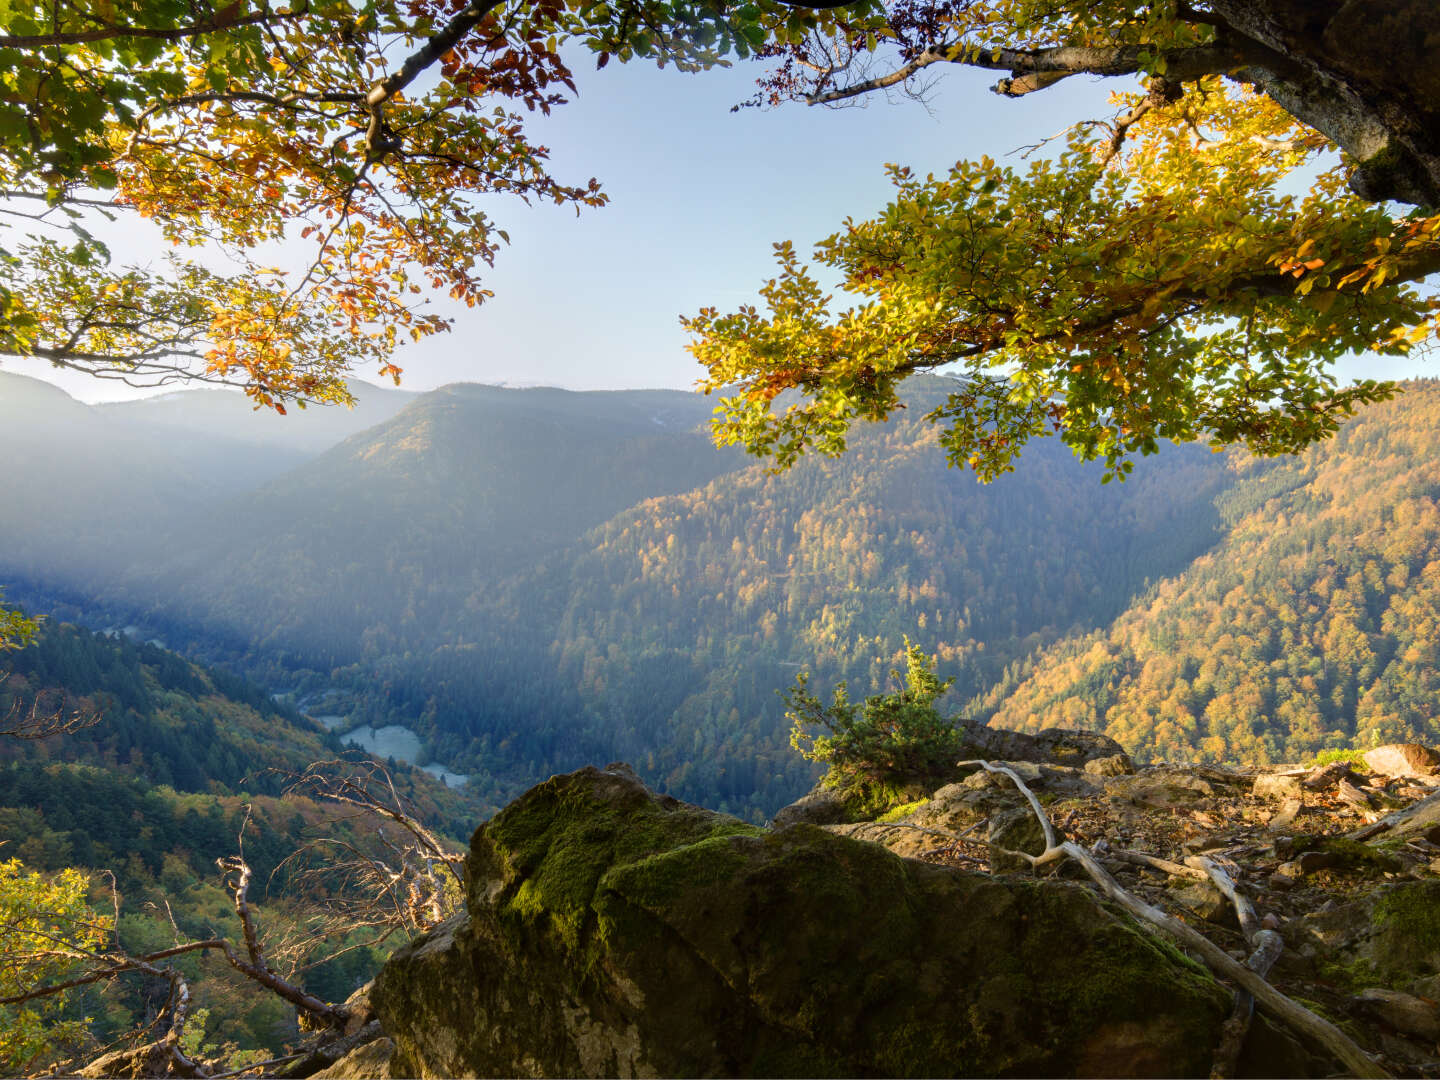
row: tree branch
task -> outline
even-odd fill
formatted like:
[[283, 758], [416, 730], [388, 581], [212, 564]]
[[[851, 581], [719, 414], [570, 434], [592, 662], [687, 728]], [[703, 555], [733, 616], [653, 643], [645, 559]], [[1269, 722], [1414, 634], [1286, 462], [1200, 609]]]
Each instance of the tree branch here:
[[246, 16], [225, 18], [215, 17], [182, 27], [147, 27], [110, 24], [86, 31], [32, 35], [0, 35], [0, 48], [34, 51], [60, 46], [82, 44], [121, 39], [156, 39], [175, 42], [244, 26], [288, 21], [308, 15], [308, 3], [301, 3], [297, 9], [277, 12], [266, 9]]
[[[1018, 97], [1044, 88], [1070, 76], [1080, 74], [1115, 76], [1139, 73], [1157, 67], [1157, 54], [1138, 45], [1099, 47], [1060, 46], [1039, 50], [982, 49], [959, 42], [930, 47], [891, 73], [806, 98], [808, 104], [827, 104], [898, 84], [920, 70], [940, 61], [983, 69], [1010, 71], [1010, 77], [995, 84], [992, 91], [1003, 96]], [[1159, 52], [1158, 61], [1163, 61], [1165, 78], [1173, 82], [1191, 81], [1204, 75], [1229, 73], [1260, 63], [1285, 65], [1284, 58], [1249, 42], [1243, 50], [1234, 46], [1207, 45]]]
[[1037, 797], [1013, 770], [984, 761], [965, 761], [959, 765], [977, 765], [991, 773], [1004, 774], [1010, 778], [1029, 803], [1045, 833], [1047, 848], [1039, 856], [1020, 852], [1008, 852], [1038, 867], [1068, 856], [1080, 864], [1105, 895], [1141, 921], [1141, 925], [1158, 931], [1198, 954], [1213, 972], [1230, 980], [1247, 991], [1277, 1019], [1322, 1046], [1344, 1064], [1352, 1075], [1373, 1078], [1390, 1075], [1336, 1026], [1302, 1006], [1270, 985], [1259, 973], [1236, 960], [1191, 927], [1126, 891], [1086, 849], [1071, 841], [1059, 841]]

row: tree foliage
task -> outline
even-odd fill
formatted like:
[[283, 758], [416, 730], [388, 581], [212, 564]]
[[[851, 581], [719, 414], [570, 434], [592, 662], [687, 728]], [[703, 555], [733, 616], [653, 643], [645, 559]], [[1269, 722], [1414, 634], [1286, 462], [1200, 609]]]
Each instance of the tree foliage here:
[[[943, 371], [961, 382], [931, 414], [949, 460], [989, 479], [1008, 470], [1026, 441], [1050, 433], [1119, 476], [1162, 439], [1241, 443], [1262, 454], [1291, 452], [1332, 433], [1358, 405], [1388, 397], [1394, 387], [1370, 380], [1339, 386], [1328, 365], [1352, 351], [1402, 355], [1434, 339], [1436, 298], [1425, 282], [1440, 269], [1440, 181], [1431, 113], [1417, 72], [1384, 51], [1436, 27], [1434, 5], [1379, 2], [1351, 6], [1380, 20], [1346, 52], [1339, 4], [1187, 3], [893, 0], [878, 31], [866, 20], [767, 49], [781, 63], [754, 103], [834, 104], [915, 85], [934, 64], [954, 63], [1009, 71], [994, 90], [1010, 97], [1037, 91], [1075, 74], [1138, 77], [1139, 86], [1113, 94], [1114, 115], [1065, 132], [1056, 154], [1016, 168], [985, 159], [959, 162], [947, 175], [922, 177], [892, 166], [895, 199], [870, 221], [849, 221], [815, 247], [816, 271], [788, 244], [777, 245], [778, 274], [761, 289], [763, 304], [725, 313], [709, 307], [686, 321], [710, 391], [724, 391], [716, 434], [786, 467], [807, 449], [839, 454], [854, 420], [881, 420], [902, 406], [897, 387], [917, 371]], [[823, 283], [833, 277], [851, 304], [839, 305]], [[1415, 204], [1404, 213], [1380, 198]]]
[[[28, 870], [17, 858], [0, 861], [0, 998], [12, 997], [39, 983], [55, 983], [106, 942], [112, 927], [108, 918], [91, 909], [87, 901], [88, 874], [69, 868], [49, 876]], [[73, 1018], [56, 1019], [67, 1003], [63, 993], [17, 1006], [0, 1006], [0, 1068], [12, 1076], [84, 1039], [87, 1021]]]
[[935, 704], [954, 681], [937, 679], [932, 661], [908, 637], [905, 642], [906, 672], [892, 671], [891, 676], [901, 687], [894, 693], [867, 697], [861, 706], [850, 701], [844, 681], [835, 686], [828, 706], [809, 691], [807, 673], [797, 675], [796, 684], [783, 695], [792, 724], [790, 744], [806, 758], [827, 763], [826, 785], [843, 790], [871, 790], [943, 774], [963, 748], [963, 732], [955, 720], [941, 716]]
[[[66, 367], [146, 384], [188, 377], [242, 385], [258, 404], [348, 400], [343, 373], [365, 362], [398, 377], [391, 353], [402, 340], [426, 338], [450, 325], [426, 305], [437, 291], [474, 306], [489, 295], [481, 276], [508, 238], [486, 211], [498, 194], [583, 208], [605, 203], [597, 181], [566, 182], [549, 175], [546, 150], [525, 134], [526, 112], [548, 112], [576, 88], [560, 49], [590, 50], [600, 62], [646, 57], [692, 69], [752, 53], [767, 37], [833, 24], [831, 15], [792, 11], [771, 0], [743, 5], [659, 0], [565, 3], [554, 0], [300, 0], [204, 0], [184, 5], [161, 0], [13, 0], [0, 13], [0, 229], [0, 353], [40, 356]], [[149, 219], [177, 247], [167, 266], [116, 266], [89, 227], [95, 213]], [[285, 272], [271, 265], [281, 240], [302, 245], [305, 266]], [[228, 255], [226, 270], [188, 254], [198, 247]]]
[[37, 628], [35, 621], [26, 617], [22, 610], [6, 606], [3, 602], [4, 589], [0, 589], [0, 652], [12, 649], [21, 648], [30, 643], [33, 638]]

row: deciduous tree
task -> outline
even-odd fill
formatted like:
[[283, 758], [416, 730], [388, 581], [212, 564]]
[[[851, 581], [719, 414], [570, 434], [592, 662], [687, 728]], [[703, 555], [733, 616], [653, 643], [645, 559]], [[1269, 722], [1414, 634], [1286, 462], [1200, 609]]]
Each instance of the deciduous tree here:
[[[444, 331], [449, 322], [426, 306], [436, 292], [476, 305], [489, 295], [481, 276], [508, 237], [487, 212], [497, 194], [584, 208], [606, 201], [596, 180], [562, 181], [548, 172], [547, 150], [526, 136], [525, 115], [560, 105], [575, 85], [560, 48], [591, 49], [599, 63], [645, 57], [691, 69], [751, 53], [769, 37], [834, 23], [834, 19], [761, 0], [736, 9], [713, 0], [363, 0], [205, 0], [179, 5], [161, 0], [17, 0], [0, 8], [0, 302], [0, 354], [39, 356], [68, 368], [144, 384], [191, 378], [241, 385], [260, 405], [348, 400], [343, 375], [363, 363], [398, 377], [392, 354], [399, 342]], [[148, 218], [176, 248], [167, 266], [117, 266], [90, 227], [93, 213]], [[300, 245], [306, 265], [286, 273], [272, 266], [281, 241]], [[229, 270], [188, 255], [197, 247], [229, 255]]]
[[[894, 167], [895, 200], [871, 221], [852, 221], [815, 246], [816, 272], [788, 245], [778, 245], [779, 274], [762, 289], [764, 304], [727, 313], [708, 308], [687, 321], [709, 390], [725, 390], [718, 435], [786, 466], [805, 450], [840, 453], [852, 421], [882, 419], [902, 406], [900, 385], [915, 372], [942, 371], [960, 378], [948, 400], [931, 414], [949, 459], [988, 479], [1008, 470], [1028, 439], [1056, 432], [1084, 458], [1102, 458], [1120, 476], [1163, 439], [1242, 443], [1263, 454], [1292, 451], [1334, 431], [1353, 408], [1394, 392], [1385, 382], [1339, 385], [1327, 365], [1350, 352], [1400, 355], [1432, 342], [1437, 330], [1433, 277], [1440, 268], [1440, 94], [1425, 49], [1440, 33], [1440, 10], [1421, 0], [1203, 0], [1063, 2], [1059, 0], [891, 0], [879, 28], [864, 18], [765, 47], [778, 66], [752, 103], [840, 104], [878, 93], [923, 93], [923, 78], [949, 63], [1004, 71], [994, 90], [1004, 98], [1037, 92], [1076, 75], [1134, 78], [1113, 96], [1114, 116], [1075, 126], [1026, 166], [962, 160], [948, 175], [921, 177]], [[838, 305], [822, 280], [837, 275], [851, 305]]]

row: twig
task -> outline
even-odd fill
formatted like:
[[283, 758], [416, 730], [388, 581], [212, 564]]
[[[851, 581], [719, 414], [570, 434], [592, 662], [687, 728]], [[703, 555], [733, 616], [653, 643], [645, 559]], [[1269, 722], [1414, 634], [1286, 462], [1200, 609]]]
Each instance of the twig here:
[[1205, 872], [1191, 867], [1139, 852], [1112, 848], [1106, 853], [1106, 857], [1135, 865], [1159, 870], [1169, 875], [1203, 879], [1207, 876]]

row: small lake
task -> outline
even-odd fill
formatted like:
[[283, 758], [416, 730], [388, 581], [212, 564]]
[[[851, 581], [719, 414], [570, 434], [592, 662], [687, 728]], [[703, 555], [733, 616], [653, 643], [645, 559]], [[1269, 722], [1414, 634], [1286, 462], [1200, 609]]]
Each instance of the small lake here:
[[[403, 725], [387, 725], [379, 728], [368, 726], [357, 727], [339, 736], [343, 742], [360, 748], [382, 759], [390, 758], [413, 765], [422, 753], [422, 741], [418, 735]], [[451, 787], [462, 786], [468, 779], [467, 775], [453, 772], [437, 764], [428, 764], [420, 768]], [[345, 719], [337, 716], [316, 716], [312, 718], [330, 730], [335, 730]]]

